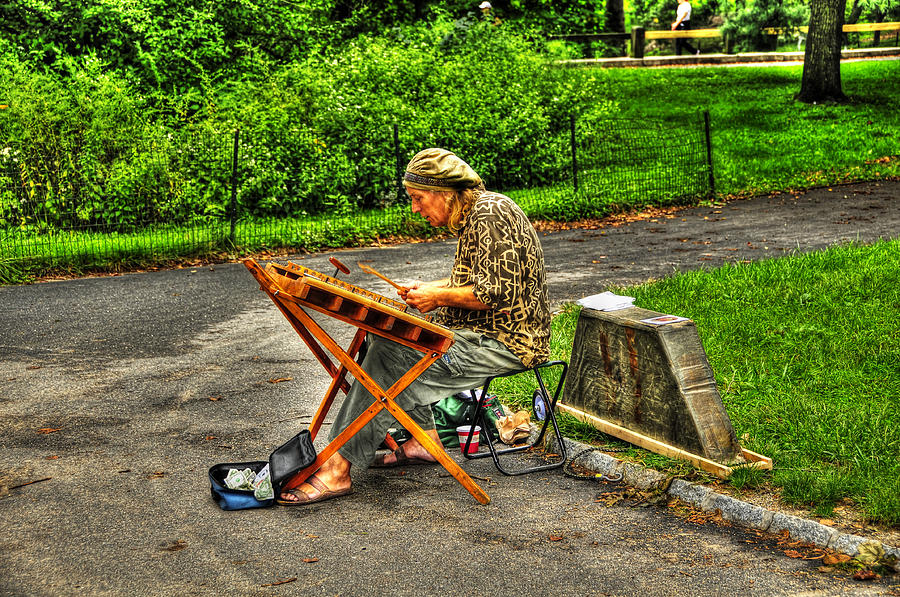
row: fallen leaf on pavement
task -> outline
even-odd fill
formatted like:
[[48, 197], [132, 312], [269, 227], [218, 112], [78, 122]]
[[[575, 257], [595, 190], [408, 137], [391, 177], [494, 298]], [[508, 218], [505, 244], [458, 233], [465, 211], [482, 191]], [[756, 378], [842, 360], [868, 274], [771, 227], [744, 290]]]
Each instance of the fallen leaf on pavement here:
[[854, 580], [859, 580], [866, 581], [877, 580], [881, 578], [880, 575], [871, 570], [862, 570], [857, 572], [853, 576]]
[[804, 560], [815, 560], [822, 559], [824, 558], [826, 554], [824, 553], [820, 553], [817, 555], [808, 555], [803, 557]]
[[615, 492], [604, 492], [597, 495], [594, 501], [601, 503], [608, 507], [612, 507], [622, 501], [623, 497], [621, 493]]
[[855, 559], [865, 564], [870, 565], [880, 561], [884, 556], [884, 550], [881, 542], [865, 541], [858, 548], [859, 552]]
[[56, 432], [62, 429], [62, 427], [58, 428], [42, 428], [36, 431], [36, 433], [41, 434], [48, 434]]
[[172, 552], [179, 551], [186, 548], [188, 544], [183, 540], [177, 540], [172, 542], [168, 545], [164, 547], [163, 546], [163, 550]]
[[292, 381], [292, 377], [283, 377], [281, 378], [273, 378], [268, 380], [268, 382], [274, 384], [288, 381]]

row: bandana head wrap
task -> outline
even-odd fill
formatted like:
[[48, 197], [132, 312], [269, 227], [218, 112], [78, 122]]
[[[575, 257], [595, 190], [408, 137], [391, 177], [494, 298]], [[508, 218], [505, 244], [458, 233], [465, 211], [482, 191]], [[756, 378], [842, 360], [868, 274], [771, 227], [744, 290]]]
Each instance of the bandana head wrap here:
[[418, 152], [409, 163], [402, 181], [405, 186], [421, 190], [444, 191], [479, 187], [483, 181], [474, 170], [465, 162], [453, 153], [447, 150], [438, 148], [430, 148]]

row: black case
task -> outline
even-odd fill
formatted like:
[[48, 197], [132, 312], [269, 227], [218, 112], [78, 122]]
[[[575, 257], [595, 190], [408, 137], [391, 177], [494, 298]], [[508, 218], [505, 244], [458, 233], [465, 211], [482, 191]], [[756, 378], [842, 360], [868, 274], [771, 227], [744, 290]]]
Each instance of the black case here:
[[299, 472], [313, 463], [317, 456], [309, 431], [303, 430], [273, 452], [270, 456], [269, 460], [272, 483], [275, 495], [279, 494], [284, 484]]
[[[316, 454], [309, 431], [303, 430], [273, 452], [268, 461], [274, 494], [277, 496], [281, 491], [282, 486], [298, 472], [312, 464], [316, 458]], [[216, 464], [209, 469], [209, 477], [212, 497], [223, 510], [235, 510], [266, 507], [275, 504], [275, 499], [257, 500], [251, 490], [235, 490], [227, 488], [223, 482], [231, 468], [242, 469], [249, 468], [255, 472], [259, 472], [267, 464], [266, 460], [249, 462]]]

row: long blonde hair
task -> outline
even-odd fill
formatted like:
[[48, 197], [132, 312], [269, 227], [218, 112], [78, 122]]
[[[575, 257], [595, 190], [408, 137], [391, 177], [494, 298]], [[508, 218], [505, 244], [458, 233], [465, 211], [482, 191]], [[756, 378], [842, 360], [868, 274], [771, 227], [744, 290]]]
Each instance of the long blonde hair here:
[[448, 222], [447, 227], [454, 233], [458, 233], [462, 226], [463, 222], [477, 199], [485, 190], [485, 186], [482, 184], [476, 187], [452, 191], [438, 191], [443, 197], [449, 212]]

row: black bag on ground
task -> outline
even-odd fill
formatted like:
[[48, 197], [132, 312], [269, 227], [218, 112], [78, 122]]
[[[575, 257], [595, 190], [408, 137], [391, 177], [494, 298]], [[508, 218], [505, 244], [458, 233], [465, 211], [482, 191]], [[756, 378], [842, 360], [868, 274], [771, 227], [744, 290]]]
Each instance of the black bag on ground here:
[[279, 494], [283, 485], [298, 472], [313, 463], [317, 457], [309, 431], [303, 430], [273, 452], [268, 461], [259, 461], [216, 464], [209, 469], [209, 478], [211, 486], [211, 496], [223, 510], [235, 510], [266, 507], [275, 504], [275, 499], [257, 500], [252, 490], [230, 489], [225, 484], [225, 479], [231, 469], [243, 470], [247, 468], [258, 474], [268, 463], [273, 492], [275, 496]]
[[269, 461], [272, 484], [275, 495], [279, 494], [284, 484], [299, 472], [313, 463], [317, 456], [309, 431], [304, 429], [290, 440], [275, 450], [270, 456]]

